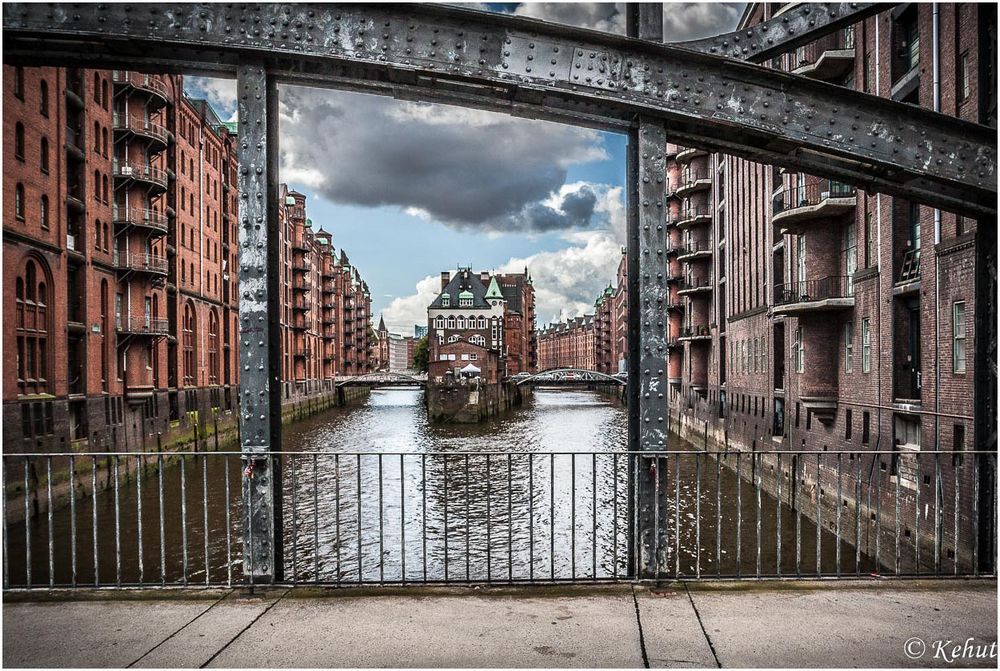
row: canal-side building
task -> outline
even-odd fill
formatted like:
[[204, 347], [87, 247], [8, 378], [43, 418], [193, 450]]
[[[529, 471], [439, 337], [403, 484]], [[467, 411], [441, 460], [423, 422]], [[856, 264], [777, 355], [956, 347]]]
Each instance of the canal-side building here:
[[[670, 285], [668, 359], [671, 413], [737, 447], [806, 450], [891, 450], [900, 456], [882, 459], [881, 469], [904, 480], [904, 493], [921, 488], [904, 456], [923, 450], [967, 450], [976, 446], [971, 409], [975, 399], [973, 357], [977, 227], [976, 221], [827, 179], [670, 143], [666, 146], [670, 237], [666, 273]], [[770, 67], [931, 109], [974, 122], [996, 126], [996, 11], [970, 3], [911, 4], [888, 6], [885, 11], [770, 61]], [[740, 26], [749, 27], [781, 13], [781, 4], [749, 3]], [[934, 496], [923, 488], [921, 502]]]
[[[186, 97], [182, 77], [119, 71], [4, 66], [4, 154], [3, 269], [7, 292], [4, 303], [4, 414], [7, 449], [61, 449], [78, 446], [124, 449], [155, 444], [155, 437], [209, 422], [214, 412], [229, 413], [237, 404], [238, 365], [237, 206], [236, 124], [220, 120], [206, 101]], [[339, 371], [367, 366], [368, 293], [357, 271], [335, 253], [329, 234], [313, 234], [304, 209], [304, 196], [283, 189], [278, 206], [281, 229], [284, 377], [286, 398], [318, 390]], [[363, 355], [343, 348], [344, 336], [358, 331], [337, 301], [357, 303], [354, 315], [364, 315]]]
[[535, 372], [537, 365], [537, 352], [535, 303], [534, 288], [528, 269], [524, 268], [523, 273], [497, 274], [496, 279], [505, 300], [505, 314], [506, 370], [508, 375], [515, 375], [522, 372]]
[[585, 315], [562, 322], [550, 324], [539, 332], [538, 338], [539, 358], [539, 371], [559, 368], [573, 368], [591, 370], [596, 370], [597, 355], [596, 322], [594, 315]]

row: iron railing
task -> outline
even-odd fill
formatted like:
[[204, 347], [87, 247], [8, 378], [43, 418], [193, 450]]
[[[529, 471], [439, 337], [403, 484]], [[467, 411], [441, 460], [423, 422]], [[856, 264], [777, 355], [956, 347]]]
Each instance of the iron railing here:
[[854, 295], [852, 278], [848, 276], [829, 276], [821, 278], [775, 285], [774, 296], [774, 305], [780, 305], [820, 301], [835, 298], [848, 298]]
[[127, 131], [157, 140], [164, 144], [168, 144], [169, 132], [165, 126], [149, 119], [115, 112], [113, 115], [113, 128], [117, 131]]
[[[735, 579], [885, 576], [995, 576], [997, 453], [897, 451], [753, 452], [699, 451], [649, 452], [272, 453], [258, 457], [281, 461], [283, 512], [281, 518], [282, 573], [272, 578], [273, 583], [335, 585], [434, 583], [547, 583], [718, 578]], [[3, 588], [229, 585], [245, 583], [253, 569], [242, 564], [244, 533], [253, 502], [246, 500], [241, 480], [255, 476], [237, 452], [4, 454]], [[641, 501], [631, 482], [640, 471], [651, 475], [651, 501]], [[638, 548], [640, 516], [655, 540], [648, 549]]]
[[149, 208], [130, 207], [114, 205], [112, 211], [112, 216], [114, 224], [140, 226], [155, 229], [162, 232], [168, 231], [168, 219], [165, 214]]
[[112, 253], [113, 259], [113, 265], [120, 269], [141, 272], [147, 272], [157, 274], [166, 274], [168, 270], [168, 261], [166, 257], [153, 254], [145, 253], [120, 252], [116, 250]]
[[850, 198], [855, 197], [856, 191], [854, 186], [828, 179], [808, 178], [803, 184], [782, 189], [774, 193], [772, 197], [773, 215], [792, 209], [818, 205], [831, 198]]
[[160, 186], [166, 188], [168, 181], [168, 173], [164, 169], [140, 163], [119, 162], [116, 158], [113, 163], [113, 177], [125, 179], [134, 179], [152, 183]]
[[117, 84], [129, 84], [139, 89], [156, 94], [165, 99], [167, 98], [167, 91], [164, 82], [160, 79], [151, 75], [133, 71], [113, 70], [113, 82]]
[[166, 319], [141, 316], [121, 316], [116, 318], [116, 330], [122, 333], [132, 334], [169, 335], [169, 321]]

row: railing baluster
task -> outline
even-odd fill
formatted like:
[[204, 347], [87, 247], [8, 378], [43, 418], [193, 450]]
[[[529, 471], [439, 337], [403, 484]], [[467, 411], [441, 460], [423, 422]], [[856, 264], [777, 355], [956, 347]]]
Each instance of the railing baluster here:
[[855, 454], [856, 465], [855, 488], [855, 575], [860, 578], [861, 568], [861, 526], [862, 484], [862, 462], [861, 453]]
[[838, 578], [841, 577], [841, 523], [842, 505], [843, 501], [842, 496], [842, 453], [838, 452], [837, 457], [837, 486], [836, 513], [836, 574]]
[[508, 515], [507, 519], [508, 553], [508, 582], [513, 582], [513, 533], [512, 529], [513, 523], [513, 507], [512, 486], [513, 482], [512, 475], [512, 454], [507, 454], [507, 493]]
[[406, 521], [406, 506], [405, 483], [405, 468], [404, 455], [400, 453], [399, 457], [400, 479], [400, 531], [401, 553], [401, 583], [406, 584], [406, 535], [405, 531]]
[[203, 508], [203, 529], [205, 576], [205, 585], [211, 584], [210, 573], [210, 533], [208, 509], [208, 455], [202, 455], [202, 489], [203, 499], [202, 504]]
[[661, 461], [665, 464], [669, 464], [669, 456], [661, 457], [654, 455], [652, 456], [654, 467], [654, 515], [653, 538], [652, 546], [654, 555], [653, 559], [654, 567], [654, 578], [658, 580], [661, 575], [660, 556], [661, 558], [660, 545], [660, 511], [661, 507], [660, 502], [660, 470]]
[[469, 454], [465, 452], [464, 465], [465, 469], [464, 486], [464, 505], [465, 547], [465, 557], [466, 571], [465, 569], [466, 580], [469, 581], [471, 576], [470, 549], [470, 508], [469, 485], [470, 474], [469, 465]]
[[319, 572], [319, 557], [320, 553], [319, 538], [319, 518], [318, 511], [319, 507], [318, 492], [319, 488], [318, 483], [318, 454], [313, 454], [313, 544], [314, 550], [313, 583], [320, 583]]
[[959, 570], [959, 550], [960, 546], [959, 529], [960, 495], [959, 484], [959, 466], [955, 461], [954, 456], [952, 468], [953, 469], [954, 507], [953, 555], [953, 573], [958, 576]]
[[575, 466], [576, 453], [570, 454], [571, 462], [571, 487], [570, 506], [571, 510], [570, 519], [571, 545], [571, 562], [570, 577], [573, 581], [577, 578], [576, 569], [576, 464]]
[[549, 487], [550, 497], [550, 513], [549, 517], [550, 525], [550, 579], [555, 580], [556, 577], [555, 572], [555, 474], [554, 470], [555, 462], [555, 455], [550, 453], [550, 483]]
[[295, 464], [295, 460], [294, 455], [288, 455], [287, 459], [291, 477], [291, 504], [292, 502], [291, 521], [292, 560], [291, 565], [292, 573], [291, 582], [294, 586], [298, 581], [298, 568], [297, 545], [298, 528], [297, 515], [298, 469]]
[[486, 570], [487, 582], [490, 582], [492, 578], [492, 516], [492, 475], [491, 456], [488, 452], [486, 455], [486, 475], [485, 479], [486, 493]]
[[876, 569], [878, 573], [882, 573], [881, 550], [881, 523], [882, 519], [881, 512], [881, 505], [882, 501], [881, 492], [882, 483], [881, 468], [881, 454], [876, 454], [873, 458], [877, 460], [879, 468], [875, 469], [876, 481], [876, 492], [875, 496], [876, 500], [875, 504], [876, 512]]
[[121, 551], [120, 538], [120, 499], [119, 476], [119, 456], [115, 455], [113, 459], [113, 476], [114, 498], [115, 534], [115, 551], [116, 573], [116, 586], [121, 587]]
[[230, 460], [227, 453], [223, 458], [224, 463], [223, 467], [224, 477], [224, 506], [225, 512], [224, 519], [226, 531], [226, 558], [227, 586], [232, 586], [232, 558], [231, 527], [231, 497], [230, 474]]
[[426, 453], [421, 455], [421, 483], [422, 507], [422, 578], [425, 583], [427, 580], [427, 529], [426, 525], [427, 517], [427, 509], [426, 505], [427, 501], [426, 457]]
[[894, 571], [897, 576], [900, 574], [900, 550], [901, 540], [900, 511], [901, 500], [900, 493], [901, 468], [900, 455], [893, 455], [895, 466], [896, 464], [895, 483], [895, 499], [894, 503], [895, 507], [894, 520], [895, 527], [894, 532], [895, 537], [894, 540], [895, 551], [894, 560]]
[[[78, 576], [77, 543], [77, 522], [76, 499], [76, 478], [75, 457], [71, 455], [69, 459], [69, 479], [70, 501], [71, 531], [71, 585], [76, 588]], [[4, 530], [4, 585], [8, 585], [7, 564], [7, 550], [6, 543], [7, 539], [6, 528], [6, 470], [4, 476], [3, 500]]]
[[53, 520], [52, 470], [51, 468], [52, 460], [52, 456], [46, 457], [46, 479], [47, 501], [47, 521], [48, 543], [48, 562], [49, 584], [50, 588], [54, 587], [55, 582], [54, 577], [54, 543]]
[[591, 510], [592, 526], [591, 533], [592, 567], [592, 579], [597, 580], [597, 456], [595, 452], [591, 455], [592, 483], [592, 497]]
[[[99, 586], [99, 566], [98, 543], [98, 523], [97, 500], [97, 456], [92, 456], [92, 491], [91, 495], [92, 511], [93, 562], [94, 570], [94, 587]], [[27, 505], [25, 510], [27, 514]], [[24, 491], [27, 492], [27, 487]]]
[[618, 523], [619, 519], [618, 514], [618, 453], [612, 454], [612, 475], [613, 479], [612, 496], [612, 577], [616, 579], [619, 577], [618, 556]]
[[816, 456], [816, 572], [817, 576], [822, 576], [821, 565], [822, 524], [822, 516], [821, 501], [822, 497], [821, 464], [821, 453], [817, 453]]
[[782, 574], [781, 563], [781, 545], [782, 541], [781, 532], [782, 482], [784, 475], [782, 470], [781, 459], [782, 455], [778, 452], [776, 469], [777, 471], [776, 482], [776, 575], [780, 578]]
[[799, 470], [801, 463], [800, 455], [797, 454], [792, 457], [793, 461], [792, 465], [793, 487], [793, 507], [795, 511], [795, 523], [796, 543], [795, 554], [796, 576], [801, 578], [801, 494], [802, 478], [800, 477]]
[[[8, 486], [8, 472], [7, 465], [8, 461], [5, 456], [0, 455], [0, 463], [2, 466], [0, 477], [2, 477], [2, 497], [0, 497], [0, 513], [3, 517], [2, 525], [3, 541], [3, 555], [2, 559], [3, 571], [3, 588], [7, 589], [11, 587], [10, 583], [9, 566], [9, 544], [8, 539], [9, 535], [8, 522], [7, 500]], [[74, 557], [74, 587], [75, 585], [75, 555]]]
[[696, 561], [695, 572], [696, 578], [700, 579], [701, 575], [701, 567], [700, 563], [701, 555], [701, 461], [702, 453], [695, 454], [695, 476], [696, 490], [695, 503], [696, 545], [695, 549], [696, 557]]
[[186, 462], [185, 455], [181, 454], [179, 463], [180, 471], [181, 497], [181, 521], [182, 543], [182, 582], [186, 587], [188, 583], [188, 557], [187, 526], [186, 483]]
[[158, 486], [158, 505], [159, 527], [160, 570], [161, 578], [161, 586], [166, 584], [166, 578], [165, 565], [166, 567], [165, 538], [164, 492], [163, 473], [164, 462], [162, 453], [157, 456]]
[[972, 455], [973, 500], [972, 501], [973, 508], [972, 553], [973, 575], [979, 577], [979, 497], [980, 493], [979, 488], [979, 454]]
[[30, 457], [24, 457], [24, 482], [23, 486], [24, 500], [25, 531], [26, 585], [29, 589], [32, 585], [32, 565], [31, 542], [31, 518], [29, 488], [29, 463]]
[[761, 534], [762, 530], [761, 517], [762, 512], [761, 491], [761, 482], [762, 476], [761, 472], [762, 464], [762, 455], [758, 454], [754, 454], [755, 488], [756, 544], [756, 575], [759, 579], [761, 575], [761, 549], [762, 541]]
[[941, 556], [943, 524], [943, 517], [941, 508], [943, 504], [942, 477], [940, 459], [940, 453], [935, 453], [935, 521], [934, 544], [934, 565], [935, 575], [940, 575], [941, 565]]
[[335, 521], [336, 543], [336, 582], [339, 586], [343, 578], [342, 568], [342, 544], [341, 521], [341, 478], [340, 457], [339, 453], [334, 455], [335, 475]]
[[675, 458], [675, 474], [674, 483], [675, 487], [674, 500], [674, 570], [675, 578], [680, 579], [680, 514], [681, 510], [680, 491], [681, 467], [681, 455], [677, 454]]
[[721, 466], [722, 456], [717, 450], [715, 454], [716, 468], [716, 504], [715, 508], [716, 516], [715, 522], [716, 530], [716, 549], [715, 553], [716, 565], [716, 572], [718, 577], [722, 577], [721, 552], [721, 526], [722, 522], [721, 509]]
[[363, 554], [362, 531], [363, 526], [362, 515], [362, 494], [361, 489], [362, 485], [361, 468], [362, 464], [361, 455], [360, 453], [356, 455], [356, 485], [357, 507], [357, 540], [358, 562], [358, 582], [363, 584]]
[[529, 581], [534, 581], [534, 488], [533, 465], [533, 453], [528, 453], [528, 479], [529, 525], [528, 531], [529, 537], [529, 544], [528, 548], [529, 560]]
[[140, 585], [144, 584], [144, 560], [143, 537], [143, 510], [142, 481], [144, 478], [144, 456], [141, 455], [136, 457], [137, 469], [136, 485], [137, 527], [137, 546], [138, 560], [139, 582]]
[[449, 574], [449, 537], [448, 514], [449, 503], [448, 488], [448, 454], [442, 455], [443, 463], [443, 478], [444, 508], [443, 512], [444, 528], [444, 581], [447, 582]]
[[915, 465], [915, 480], [916, 484], [914, 492], [914, 542], [914, 554], [916, 571], [919, 575], [920, 568], [920, 493], [923, 483], [920, 474], [920, 465], [921, 461], [919, 452], [914, 457]]
[[742, 452], [737, 451], [736, 456], [737, 467], [736, 472], [737, 497], [736, 502], [736, 571], [737, 578], [742, 575], [742, 556], [741, 552], [742, 546], [742, 498], [741, 494], [742, 490]]
[[383, 585], [385, 581], [384, 574], [384, 560], [385, 556], [384, 545], [384, 494], [383, 471], [383, 456], [380, 452], [378, 455], [378, 494], [379, 516], [379, 583]]

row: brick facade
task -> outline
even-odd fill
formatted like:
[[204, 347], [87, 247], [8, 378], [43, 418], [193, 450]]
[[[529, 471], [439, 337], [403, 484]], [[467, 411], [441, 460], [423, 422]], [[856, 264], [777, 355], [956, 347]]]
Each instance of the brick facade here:
[[[4, 74], [4, 188], [3, 236], [4, 282], [11, 288], [4, 308], [4, 413], [7, 449], [59, 450], [74, 446], [126, 449], [153, 443], [155, 434], [206, 422], [213, 409], [228, 412], [237, 404], [238, 354], [235, 339], [238, 308], [235, 125], [221, 122], [206, 102], [185, 97], [182, 77], [62, 68], [5, 68]], [[335, 256], [329, 233], [312, 234], [304, 214], [304, 197], [283, 191], [279, 209], [282, 225], [282, 279], [286, 396], [318, 390], [336, 374], [368, 368], [368, 288], [343, 254]], [[303, 313], [304, 326], [293, 318], [291, 288], [304, 281], [311, 287], [313, 309]], [[312, 259], [310, 276], [292, 278], [292, 267]], [[318, 353], [312, 358], [296, 357], [302, 351]], [[346, 349], [345, 336], [360, 343]]]

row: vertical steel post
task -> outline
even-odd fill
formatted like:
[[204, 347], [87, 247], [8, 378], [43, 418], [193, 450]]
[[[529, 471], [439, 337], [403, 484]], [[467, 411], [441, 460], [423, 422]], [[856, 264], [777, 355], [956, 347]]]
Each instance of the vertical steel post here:
[[[628, 243], [627, 248], [629, 347], [628, 371], [629, 449], [639, 451], [661, 451], [666, 449], [666, 277], [665, 130], [662, 123], [639, 117], [629, 134], [628, 151]], [[669, 535], [670, 525], [660, 525], [660, 538], [654, 538], [654, 520], [667, 518], [667, 497], [655, 497], [656, 480], [666, 483], [666, 478], [656, 478], [656, 472], [663, 464], [663, 458], [641, 459], [631, 481], [637, 489], [637, 536], [634, 551], [638, 553], [638, 577], [656, 578], [656, 566], [667, 566], [665, 553], [670, 545], [663, 539]], [[663, 41], [662, 5], [629, 3], [626, 17], [629, 36], [659, 42]]]
[[281, 486], [280, 457], [267, 454], [280, 452], [280, 350], [278, 273], [277, 170], [277, 86], [261, 63], [241, 63], [237, 71], [239, 134], [238, 159], [239, 218], [240, 346], [240, 433], [244, 466], [243, 499], [251, 512], [247, 519], [251, 528], [244, 533], [244, 565], [251, 574], [246, 577], [253, 582], [271, 582], [283, 578], [281, 535]]
[[[998, 356], [997, 317], [997, 220], [983, 217], [978, 220], [976, 234], [975, 320], [974, 357], [975, 392], [974, 415], [975, 449], [997, 452], [997, 397], [996, 393]], [[996, 558], [993, 551], [997, 533], [993, 515], [996, 505], [996, 489], [995, 472], [989, 468], [990, 455], [978, 454], [972, 458], [979, 461], [977, 485], [981, 499], [978, 503], [978, 538], [973, 539], [979, 560], [978, 571], [989, 573], [996, 571]]]

